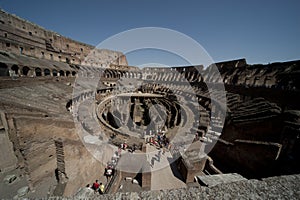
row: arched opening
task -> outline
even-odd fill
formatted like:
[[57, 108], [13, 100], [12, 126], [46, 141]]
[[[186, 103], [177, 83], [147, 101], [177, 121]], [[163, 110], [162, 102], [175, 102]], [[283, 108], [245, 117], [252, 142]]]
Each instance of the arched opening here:
[[69, 100], [66, 105], [66, 108], [69, 112], [70, 110], [71, 105], [72, 107], [72, 100]]
[[44, 76], [50, 76], [50, 70], [49, 69], [45, 69], [44, 72]]
[[35, 71], [36, 76], [42, 76], [42, 70], [40, 68], [36, 68]]
[[60, 76], [65, 76], [65, 74], [63, 70], [60, 70], [59, 72]]
[[17, 65], [13, 65], [11, 68], [11, 69], [17, 76], [19, 73], [19, 67]]
[[72, 71], [72, 76], [75, 76], [76, 74], [76, 72], [74, 71]]
[[70, 71], [66, 71], [66, 75], [67, 77], [70, 76]]
[[57, 76], [58, 74], [57, 75], [57, 70], [52, 70], [52, 74], [53, 76]]
[[7, 65], [3, 63], [0, 63], [0, 76], [9, 76], [9, 71]]
[[30, 70], [30, 68], [26, 66], [25, 65], [22, 69], [22, 75], [27, 76]]

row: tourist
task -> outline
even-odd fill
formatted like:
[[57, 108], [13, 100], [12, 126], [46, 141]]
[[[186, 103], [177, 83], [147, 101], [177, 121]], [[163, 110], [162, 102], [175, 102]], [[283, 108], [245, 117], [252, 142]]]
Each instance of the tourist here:
[[169, 151], [170, 147], [170, 143], [168, 138], [166, 137], [165, 142], [165, 146]]
[[89, 191], [93, 191], [93, 190], [90, 186], [90, 184], [87, 184], [86, 186], [86, 190]]
[[137, 146], [136, 148], [136, 144], [133, 144], [133, 146], [129, 147], [128, 151], [132, 153], [136, 150]]
[[162, 155], [165, 155], [166, 149], [166, 147], [163, 147]]
[[157, 141], [160, 142], [161, 138], [160, 134], [158, 132], [157, 137]]
[[105, 175], [107, 179], [107, 183], [108, 182], [112, 175], [112, 173], [113, 171], [111, 166], [107, 166], [109, 167], [105, 168]]
[[97, 191], [98, 190], [100, 185], [99, 184], [97, 179], [93, 184], [92, 188], [96, 193]]
[[157, 158], [157, 161], [160, 162], [161, 156], [161, 152], [162, 154], [161, 150], [159, 150], [157, 156], [156, 154]]
[[124, 142], [123, 146], [123, 150], [126, 150], [128, 146], [126, 142]]
[[104, 189], [105, 187], [103, 183], [100, 183], [99, 188], [99, 192], [100, 194], [104, 194]]
[[114, 132], [111, 136], [111, 140], [112, 139], [116, 138], [116, 134]]
[[118, 148], [118, 156], [121, 157], [122, 148]]
[[150, 144], [152, 145], [154, 140], [153, 137], [150, 137]]
[[154, 166], [155, 158], [153, 157], [152, 156], [150, 165], [153, 169]]

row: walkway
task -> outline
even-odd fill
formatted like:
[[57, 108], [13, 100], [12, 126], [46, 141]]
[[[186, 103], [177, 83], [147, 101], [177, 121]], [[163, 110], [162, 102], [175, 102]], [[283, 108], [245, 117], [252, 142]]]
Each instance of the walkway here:
[[[148, 144], [147, 145], [147, 150], [148, 158], [151, 160], [147, 160], [152, 164], [153, 163], [152, 167], [151, 186], [151, 190], [171, 189], [178, 188], [182, 188], [186, 187], [186, 184], [178, 178], [176, 177], [180, 177], [180, 175], [176, 168], [173, 168], [174, 172], [174, 174], [170, 165], [169, 160], [170, 162], [173, 160], [171, 155], [170, 152], [165, 152], [165, 155], [162, 155], [162, 150], [160, 153], [155, 147]], [[150, 162], [154, 160], [154, 162]]]

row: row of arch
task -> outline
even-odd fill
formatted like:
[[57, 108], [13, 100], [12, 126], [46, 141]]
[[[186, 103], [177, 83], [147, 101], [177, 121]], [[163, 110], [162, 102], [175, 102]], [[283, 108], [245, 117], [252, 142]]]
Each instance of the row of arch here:
[[67, 77], [72, 76], [76, 76], [76, 71], [62, 70], [53, 69], [43, 68], [43, 69], [39, 67], [31, 68], [27, 66], [19, 67], [19, 66], [15, 64], [10, 67], [4, 63], [0, 63], [0, 76], [65, 76]]
[[187, 71], [183, 70], [182, 72], [179, 72], [175, 70], [165, 70], [157, 71], [156, 69], [139, 71], [129, 71], [110, 69], [105, 69], [105, 70], [102, 75], [103, 78], [112, 79], [128, 78], [139, 79], [148, 80], [163, 81], [167, 81], [172, 82], [177, 81], [181, 82], [185, 80], [189, 82], [203, 82], [203, 78], [200, 73], [196, 70], [192, 71]]

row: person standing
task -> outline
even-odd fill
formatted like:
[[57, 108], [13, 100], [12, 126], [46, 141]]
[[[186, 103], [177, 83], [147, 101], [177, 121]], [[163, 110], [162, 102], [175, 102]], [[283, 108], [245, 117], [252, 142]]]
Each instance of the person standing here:
[[100, 194], [104, 194], [104, 189], [105, 187], [103, 183], [100, 183], [99, 188], [99, 192]]
[[118, 149], [118, 156], [121, 157], [122, 148], [120, 146]]
[[111, 166], [107, 166], [109, 167], [105, 168], [105, 175], [107, 179], [107, 183], [109, 181], [112, 175], [112, 171], [113, 173]]
[[97, 179], [93, 184], [92, 187], [92, 189], [96, 192], [98, 190], [100, 185], [99, 184]]

